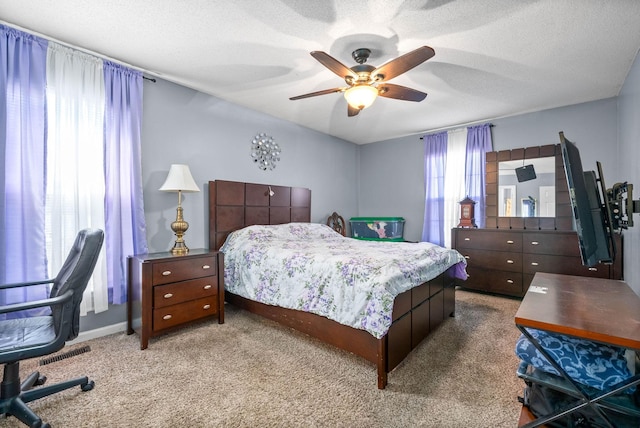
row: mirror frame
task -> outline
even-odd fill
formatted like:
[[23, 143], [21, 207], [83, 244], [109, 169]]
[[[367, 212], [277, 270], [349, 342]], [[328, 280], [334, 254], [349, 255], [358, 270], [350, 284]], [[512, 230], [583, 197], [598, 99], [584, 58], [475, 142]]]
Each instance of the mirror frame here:
[[[559, 144], [522, 148], [510, 150], [496, 151], [486, 153], [485, 188], [486, 192], [485, 201], [485, 228], [512, 229], [557, 230], [573, 230], [572, 212], [567, 183]], [[523, 160], [544, 157], [555, 157], [556, 217], [498, 217], [498, 163], [502, 161]]]

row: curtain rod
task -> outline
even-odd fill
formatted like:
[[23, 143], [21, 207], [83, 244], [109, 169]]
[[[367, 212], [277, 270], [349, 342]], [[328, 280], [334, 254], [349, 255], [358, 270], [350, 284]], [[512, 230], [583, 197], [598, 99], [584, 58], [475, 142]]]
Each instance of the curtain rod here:
[[[153, 74], [153, 72], [149, 71], [114, 58], [83, 48], [59, 40], [43, 34], [0, 19], [0, 24], [24, 32], [61, 45], [95, 57], [110, 61], [141, 72], [149, 74]], [[143, 76], [143, 79], [151, 81], [155, 83], [157, 79]]]
[[[439, 131], [435, 131], [430, 133], [441, 132], [445, 131], [450, 130], [461, 128], [469, 127], [470, 126], [475, 126], [471, 123], [469, 124], [456, 127], [447, 128], [443, 128]], [[495, 127], [495, 125], [493, 124], [489, 124], [489, 127]], [[418, 138], [421, 140], [425, 139], [424, 138], [424, 136], [422, 136]]]

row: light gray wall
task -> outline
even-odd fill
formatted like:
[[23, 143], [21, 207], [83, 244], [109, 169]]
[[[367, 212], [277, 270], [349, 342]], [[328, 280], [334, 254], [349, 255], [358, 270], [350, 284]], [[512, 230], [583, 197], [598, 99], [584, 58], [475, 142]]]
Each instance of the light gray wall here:
[[[619, 180], [618, 161], [616, 146], [617, 136], [617, 106], [615, 97], [603, 100], [490, 121], [495, 125], [492, 130], [494, 151], [559, 143], [558, 131], [564, 131], [566, 137], [579, 144], [584, 168], [595, 169], [597, 159], [602, 162], [607, 181]], [[404, 137], [360, 146], [359, 208], [359, 216], [397, 216], [406, 218], [404, 239], [415, 241], [421, 238], [424, 213], [423, 142], [418, 135]]]
[[[189, 223], [189, 229], [185, 235], [185, 241], [190, 248], [208, 247], [208, 219], [206, 185], [207, 181], [219, 179], [311, 188], [312, 194], [311, 222], [324, 222], [334, 210], [347, 217], [357, 213], [356, 168], [357, 145], [218, 99], [163, 80], [156, 83], [145, 82], [142, 154], [145, 211], [149, 252], [166, 251], [171, 248], [175, 239], [169, 225], [176, 217], [177, 194], [157, 191], [165, 180], [171, 163], [186, 163], [202, 192], [185, 194], [183, 200], [185, 220]], [[281, 160], [273, 171], [261, 171], [250, 158], [251, 139], [260, 131], [272, 136], [282, 149]]]
[[618, 159], [616, 149], [617, 143], [617, 102], [616, 97], [602, 100], [543, 111], [491, 121], [495, 125], [492, 130], [494, 150], [500, 150], [560, 143], [558, 133], [563, 130], [566, 138], [577, 144], [580, 150], [582, 162], [585, 169], [596, 169], [596, 161], [601, 161], [607, 181], [616, 180]]
[[[618, 98], [618, 124], [619, 134], [618, 155], [619, 161], [616, 168], [620, 171], [618, 181], [627, 181], [635, 185], [633, 197], [636, 200], [640, 199], [640, 171], [639, 167], [640, 161], [640, 56], [637, 56]], [[635, 225], [624, 232], [624, 265], [625, 281], [640, 295], [640, 215], [634, 214], [633, 218]], [[615, 183], [607, 178], [608, 185]]]
[[359, 196], [358, 215], [362, 217], [401, 217], [405, 218], [404, 233], [404, 239], [417, 242], [421, 239], [424, 210], [424, 195], [423, 152], [422, 143], [418, 135], [409, 137], [394, 139], [360, 146], [360, 174], [358, 192]]

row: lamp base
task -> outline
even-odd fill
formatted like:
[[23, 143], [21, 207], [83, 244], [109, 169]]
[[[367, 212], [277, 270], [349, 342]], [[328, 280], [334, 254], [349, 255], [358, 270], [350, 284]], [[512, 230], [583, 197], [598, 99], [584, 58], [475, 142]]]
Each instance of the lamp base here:
[[172, 255], [181, 255], [189, 253], [189, 249], [186, 245], [183, 238], [184, 233], [188, 230], [189, 224], [183, 219], [183, 210], [180, 204], [177, 209], [177, 217], [175, 221], [171, 223], [171, 228], [175, 234], [177, 238], [171, 251]]
[[181, 242], [176, 241], [173, 248], [171, 249], [171, 253], [174, 255], [183, 255], [188, 253], [189, 249], [184, 242], [185, 241]]

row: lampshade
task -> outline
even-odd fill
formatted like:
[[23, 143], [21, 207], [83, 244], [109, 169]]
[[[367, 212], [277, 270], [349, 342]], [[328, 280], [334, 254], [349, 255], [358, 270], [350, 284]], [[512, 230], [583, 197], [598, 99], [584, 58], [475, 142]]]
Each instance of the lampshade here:
[[348, 103], [353, 107], [361, 110], [370, 106], [375, 100], [378, 94], [377, 88], [367, 85], [358, 85], [350, 88], [345, 91], [344, 96]]
[[195, 182], [187, 165], [179, 164], [172, 164], [165, 182], [164, 183], [159, 190], [161, 191], [174, 192], [182, 191], [183, 192], [199, 192], [200, 190]]

